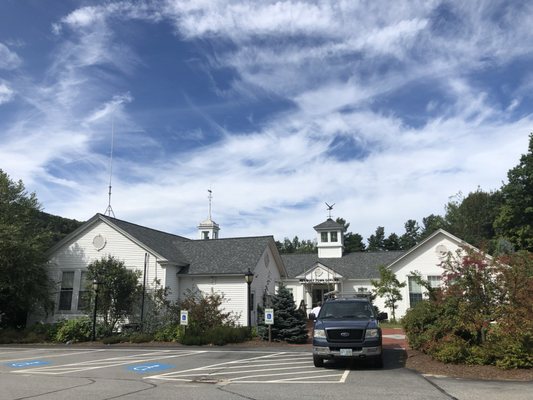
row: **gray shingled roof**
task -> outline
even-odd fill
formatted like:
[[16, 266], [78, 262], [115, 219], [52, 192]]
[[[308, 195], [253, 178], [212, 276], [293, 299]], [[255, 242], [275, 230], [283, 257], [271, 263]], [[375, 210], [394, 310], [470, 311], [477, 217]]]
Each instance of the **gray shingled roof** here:
[[249, 267], [252, 271], [255, 268], [266, 248], [273, 239], [273, 236], [263, 236], [261, 237], [250, 237], [206, 240], [196, 240], [178, 243], [180, 250], [189, 262], [188, 266], [183, 268], [178, 272], [181, 274], [242, 274], [246, 272]]
[[285, 254], [281, 255], [283, 261], [286, 267], [289, 278], [294, 278], [299, 275], [304, 273], [319, 262], [329, 268], [346, 278], [353, 279], [375, 279], [379, 278], [379, 274], [378, 267], [382, 265], [388, 265], [405, 253], [404, 251], [384, 251], [380, 252], [359, 252], [349, 253], [340, 258], [318, 258], [318, 254]]
[[169, 261], [182, 266], [179, 274], [244, 274], [249, 267], [253, 271], [265, 249], [274, 238], [270, 236], [203, 240], [194, 240], [156, 230], [106, 216], [100, 215], [118, 227], [140, 242], [163, 256]]
[[100, 217], [104, 218], [137, 240], [167, 259], [170, 262], [180, 265], [184, 265], [188, 264], [188, 261], [179, 248], [180, 243], [191, 241], [190, 239], [180, 236], [160, 231], [106, 216], [100, 214]]
[[339, 229], [343, 230], [343, 226], [339, 224], [330, 218], [329, 217], [326, 221], [318, 225], [314, 226], [315, 231], [316, 230], [328, 230], [335, 229], [335, 230]]

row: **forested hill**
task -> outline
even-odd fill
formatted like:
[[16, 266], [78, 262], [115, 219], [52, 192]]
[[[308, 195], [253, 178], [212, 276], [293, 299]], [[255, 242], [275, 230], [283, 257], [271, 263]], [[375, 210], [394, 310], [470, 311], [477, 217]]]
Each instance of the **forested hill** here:
[[50, 243], [50, 247], [55, 244], [82, 225], [85, 222], [82, 222], [72, 219], [65, 218], [47, 213], [39, 210], [36, 214], [35, 224], [40, 230], [49, 232], [51, 236]]

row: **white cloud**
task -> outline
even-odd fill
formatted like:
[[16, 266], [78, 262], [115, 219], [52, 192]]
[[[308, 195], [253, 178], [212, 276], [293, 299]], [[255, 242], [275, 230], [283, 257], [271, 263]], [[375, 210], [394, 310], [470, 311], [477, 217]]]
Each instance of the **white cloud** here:
[[[108, 64], [125, 74], [133, 74], [142, 61], [126, 43], [118, 43], [110, 21], [140, 19], [148, 21], [171, 20], [178, 34], [177, 40], [205, 40], [213, 42], [214, 53], [208, 68], [228, 67], [237, 72], [233, 90], [253, 97], [273, 92], [295, 107], [266, 119], [253, 133], [230, 132], [219, 126], [220, 141], [185, 152], [166, 149], [148, 162], [118, 156], [114, 159], [113, 208], [119, 218], [195, 237], [195, 225], [207, 215], [206, 189], [214, 189], [213, 218], [222, 225], [222, 236], [273, 234], [280, 240], [285, 236], [314, 237], [312, 226], [326, 218], [323, 201], [336, 202], [335, 215], [349, 220], [352, 230], [368, 237], [378, 225], [401, 234], [405, 220], [440, 212], [448, 197], [462, 190], [465, 194], [479, 186], [486, 190], [496, 189], [525, 148], [533, 120], [531, 115], [515, 121], [493, 104], [485, 89], [474, 86], [467, 76], [488, 67], [532, 53], [531, 9], [521, 13], [509, 8], [501, 26], [490, 18], [490, 8], [479, 10], [479, 4], [451, 3], [463, 22], [457, 29], [447, 26], [439, 33], [434, 9], [440, 2], [393, 2], [384, 7], [379, 2], [329, 1], [288, 1], [244, 3], [233, 1], [193, 0], [143, 3], [117, 2], [75, 10], [52, 27], [62, 44], [44, 83], [17, 87], [17, 94], [34, 107], [35, 113], [29, 113], [6, 134], [11, 139], [0, 144], [0, 158], [6, 171], [13, 171], [36, 191], [47, 211], [84, 220], [107, 206], [108, 152], [94, 149], [99, 143], [107, 149], [110, 114], [130, 130], [143, 131], [127, 108], [134, 95], [115, 90], [84, 71], [89, 66]], [[448, 96], [429, 100], [423, 123], [411, 127], [395, 109], [381, 110], [375, 105], [385, 96], [416, 82], [430, 83]], [[350, 139], [364, 153], [359, 157], [336, 157], [328, 149], [339, 136]], [[124, 138], [122, 146], [139, 147], [146, 151], [163, 145], [149, 134]], [[167, 127], [187, 140], [202, 140], [207, 134], [198, 128], [181, 133], [182, 127]], [[219, 51], [217, 40], [233, 42]], [[526, 92], [515, 93], [517, 99], [525, 98]], [[508, 110], [519, 105], [513, 100]]]
[[18, 55], [14, 51], [10, 50], [7, 46], [0, 42], [0, 69], [10, 70], [18, 68], [21, 65], [22, 61]]
[[1, 80], [0, 81], [0, 105], [9, 102], [14, 98], [15, 92], [9, 87], [7, 83]]

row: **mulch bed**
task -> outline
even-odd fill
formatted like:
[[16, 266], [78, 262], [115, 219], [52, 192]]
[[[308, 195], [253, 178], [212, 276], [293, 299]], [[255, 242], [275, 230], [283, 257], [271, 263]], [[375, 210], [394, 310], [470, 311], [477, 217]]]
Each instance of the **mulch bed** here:
[[524, 381], [533, 381], [533, 369], [521, 369], [503, 370], [494, 366], [478, 365], [473, 365], [445, 364], [435, 360], [425, 354], [415, 350], [407, 350], [406, 368], [412, 369], [424, 374], [453, 377], [466, 379], [487, 380], [501, 380]]

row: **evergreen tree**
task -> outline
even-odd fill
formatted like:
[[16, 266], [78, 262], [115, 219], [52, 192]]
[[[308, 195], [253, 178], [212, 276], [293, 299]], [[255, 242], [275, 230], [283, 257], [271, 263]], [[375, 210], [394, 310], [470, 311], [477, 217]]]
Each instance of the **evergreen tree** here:
[[[307, 343], [307, 315], [296, 307], [296, 306], [291, 292], [282, 284], [280, 284], [277, 294], [272, 297], [272, 307], [274, 310], [274, 323], [271, 328], [272, 340], [277, 341], [286, 341], [289, 343]], [[264, 340], [268, 338], [268, 330], [262, 330]]]
[[384, 249], [388, 251], [392, 251], [401, 250], [401, 244], [400, 240], [401, 240], [396, 233], [391, 233], [384, 241]]
[[415, 246], [419, 242], [420, 236], [420, 228], [416, 220], [411, 219], [406, 221], [404, 225], [405, 229], [405, 233], [401, 236], [399, 240], [400, 242], [400, 246], [402, 250], [408, 250]]
[[368, 239], [368, 250], [371, 251], [377, 251], [384, 250], [385, 248], [385, 242], [384, 244], [385, 238], [384, 227], [380, 226], [376, 228], [375, 234], [371, 235]]
[[423, 218], [422, 221], [423, 225], [422, 230], [419, 236], [420, 241], [426, 238], [436, 231], [441, 228], [445, 228], [445, 222], [442, 216], [438, 215], [431, 214], [428, 216]]
[[336, 220], [337, 223], [343, 226], [344, 238], [344, 253], [359, 252], [364, 251], [366, 246], [363, 242], [363, 238], [360, 234], [356, 233], [348, 232], [348, 229], [351, 223], [347, 223], [345, 219], [339, 217]]

